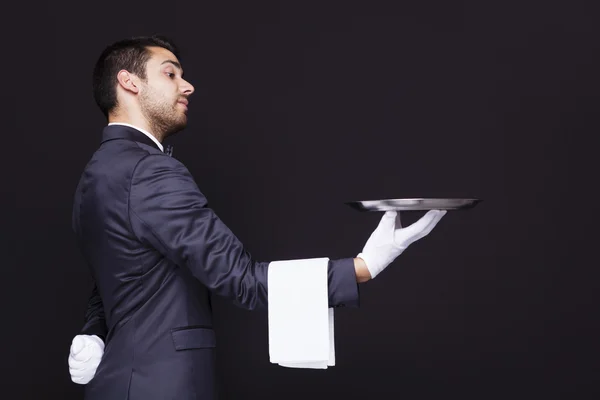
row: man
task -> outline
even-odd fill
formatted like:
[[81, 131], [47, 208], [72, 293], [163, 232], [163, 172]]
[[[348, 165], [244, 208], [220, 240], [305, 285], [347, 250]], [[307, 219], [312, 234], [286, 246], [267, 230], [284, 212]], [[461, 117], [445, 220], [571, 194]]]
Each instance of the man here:
[[[214, 350], [216, 342], [211, 319], [210, 292], [229, 298], [236, 304], [250, 310], [267, 307], [268, 262], [255, 262], [240, 242], [211, 209], [186, 167], [164, 151], [162, 140], [186, 127], [188, 101], [195, 89], [185, 78], [175, 45], [161, 37], [141, 37], [118, 42], [105, 49], [95, 67], [93, 85], [96, 102], [108, 120], [100, 145], [83, 172], [74, 197], [73, 228], [94, 281], [82, 332], [74, 338], [69, 357], [70, 374], [74, 382], [86, 385], [86, 399], [180, 400], [216, 398], [214, 379]], [[431, 211], [413, 225], [401, 229], [396, 213], [386, 212], [358, 257], [330, 261], [327, 267], [329, 307], [358, 306], [358, 283], [372, 279], [391, 263], [408, 245], [429, 233], [446, 212]]]

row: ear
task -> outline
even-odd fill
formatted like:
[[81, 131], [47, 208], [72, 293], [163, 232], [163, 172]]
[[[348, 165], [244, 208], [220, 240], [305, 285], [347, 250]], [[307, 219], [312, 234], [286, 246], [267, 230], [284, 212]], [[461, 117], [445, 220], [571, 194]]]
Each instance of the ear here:
[[117, 79], [120, 86], [127, 91], [129, 91], [137, 94], [139, 91], [138, 83], [138, 79], [136, 75], [130, 73], [126, 70], [121, 70], [117, 75]]

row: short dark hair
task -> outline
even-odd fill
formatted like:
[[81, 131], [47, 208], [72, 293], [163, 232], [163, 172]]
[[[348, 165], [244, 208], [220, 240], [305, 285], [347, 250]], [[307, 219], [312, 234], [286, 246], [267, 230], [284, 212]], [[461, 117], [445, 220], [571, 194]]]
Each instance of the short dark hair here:
[[179, 60], [179, 51], [173, 41], [163, 36], [157, 35], [151, 36], [143, 36], [135, 37], [118, 41], [110, 45], [104, 49], [96, 63], [93, 73], [93, 90], [95, 101], [107, 119], [110, 111], [114, 109], [117, 105], [117, 97], [116, 93], [117, 75], [120, 70], [124, 69], [140, 77], [141, 79], [146, 80], [146, 64], [151, 54], [147, 47], [161, 47], [171, 51]]

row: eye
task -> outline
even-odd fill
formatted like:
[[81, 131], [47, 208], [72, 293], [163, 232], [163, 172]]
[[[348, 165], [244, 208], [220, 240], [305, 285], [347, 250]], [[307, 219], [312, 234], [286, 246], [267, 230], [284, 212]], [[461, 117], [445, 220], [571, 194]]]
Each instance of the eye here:
[[171, 78], [174, 78], [175, 76], [175, 74], [171, 72], [167, 72], [166, 74]]

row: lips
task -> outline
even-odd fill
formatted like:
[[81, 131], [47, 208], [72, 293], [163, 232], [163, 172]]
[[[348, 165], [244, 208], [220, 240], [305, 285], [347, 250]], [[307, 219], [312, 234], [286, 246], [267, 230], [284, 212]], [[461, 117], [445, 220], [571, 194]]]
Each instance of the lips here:
[[183, 100], [178, 101], [178, 104], [180, 104], [184, 106], [185, 110], [189, 109], [188, 108], [188, 101], [184, 99], [185, 100]]

